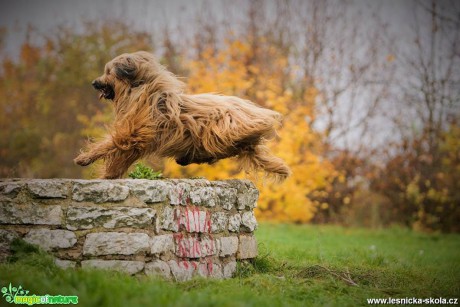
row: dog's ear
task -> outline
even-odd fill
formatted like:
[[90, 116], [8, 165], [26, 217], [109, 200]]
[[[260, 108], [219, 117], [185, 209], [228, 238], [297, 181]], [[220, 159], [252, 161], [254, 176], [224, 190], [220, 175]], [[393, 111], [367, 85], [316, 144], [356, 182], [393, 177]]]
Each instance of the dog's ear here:
[[133, 60], [129, 57], [127, 57], [124, 61], [115, 65], [115, 72], [117, 77], [125, 80], [132, 81], [135, 79], [136, 75], [136, 70], [137, 72], [136, 66]]

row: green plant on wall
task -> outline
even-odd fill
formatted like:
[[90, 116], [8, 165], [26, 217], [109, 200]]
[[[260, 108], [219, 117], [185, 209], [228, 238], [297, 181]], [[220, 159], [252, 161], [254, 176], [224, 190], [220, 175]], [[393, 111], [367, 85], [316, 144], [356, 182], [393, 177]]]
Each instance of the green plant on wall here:
[[147, 166], [142, 163], [137, 163], [135, 166], [134, 171], [130, 172], [128, 176], [133, 179], [149, 179], [151, 180], [158, 179], [162, 178], [162, 174], [160, 171], [156, 172], [154, 170]]

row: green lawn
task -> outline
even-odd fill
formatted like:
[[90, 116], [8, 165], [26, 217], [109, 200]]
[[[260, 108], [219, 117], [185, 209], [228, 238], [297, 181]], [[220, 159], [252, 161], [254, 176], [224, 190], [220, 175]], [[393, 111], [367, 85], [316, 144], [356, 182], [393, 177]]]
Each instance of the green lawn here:
[[[409, 297], [443, 297], [447, 298], [460, 297], [460, 235], [422, 234], [398, 228], [384, 230], [350, 229], [332, 226], [305, 226], [262, 224], [256, 232], [260, 256], [252, 263], [240, 266], [236, 279], [221, 281], [197, 279], [183, 283], [166, 282], [147, 277], [132, 277], [115, 272], [71, 270], [62, 270], [55, 267], [49, 258], [40, 253], [19, 251], [17, 262], [0, 265], [0, 286], [21, 285], [32, 294], [79, 295], [79, 305], [84, 306], [275, 306], [291, 305], [296, 306], [325, 305], [348, 306], [367, 305], [366, 298]], [[0, 305], [7, 305], [2, 298]]]

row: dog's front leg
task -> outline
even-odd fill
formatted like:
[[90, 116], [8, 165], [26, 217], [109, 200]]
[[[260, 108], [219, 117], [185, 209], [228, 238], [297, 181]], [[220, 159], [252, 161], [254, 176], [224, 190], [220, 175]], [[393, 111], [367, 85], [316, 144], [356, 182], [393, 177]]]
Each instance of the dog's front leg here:
[[140, 152], [134, 149], [124, 151], [122, 150], [117, 150], [113, 152], [106, 156], [106, 165], [105, 172], [102, 178], [109, 179], [117, 179], [122, 177], [124, 173], [128, 170], [129, 166], [142, 156]]
[[81, 166], [86, 166], [92, 163], [101, 158], [103, 158], [108, 155], [112, 152], [116, 150], [116, 148], [113, 142], [111, 137], [107, 137], [104, 140], [90, 145], [88, 151], [80, 153], [74, 160], [75, 163]]

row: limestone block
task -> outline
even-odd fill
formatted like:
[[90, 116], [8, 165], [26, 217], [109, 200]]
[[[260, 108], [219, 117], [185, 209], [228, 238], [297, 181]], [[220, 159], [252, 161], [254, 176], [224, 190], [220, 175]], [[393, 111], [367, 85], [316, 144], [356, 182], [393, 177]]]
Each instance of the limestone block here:
[[181, 235], [177, 235], [179, 236], [175, 236], [175, 240], [176, 246], [175, 254], [179, 257], [184, 258], [198, 258], [202, 257], [202, 248], [201, 243], [199, 239], [195, 237], [184, 237]]
[[243, 193], [238, 194], [237, 199], [237, 206], [238, 210], [251, 209], [255, 208], [257, 204], [257, 202], [259, 195], [259, 191], [256, 189], [249, 189]]
[[222, 232], [226, 230], [228, 226], [228, 217], [226, 213], [224, 212], [216, 212], [211, 214], [211, 232], [213, 233], [217, 233]]
[[162, 215], [161, 213], [159, 224], [160, 222], [160, 228], [164, 230], [167, 230], [177, 232], [179, 229], [179, 224], [178, 220], [180, 215], [180, 210], [176, 208], [174, 208], [170, 206], [166, 206], [163, 210]]
[[62, 210], [60, 205], [48, 205], [44, 206], [33, 204], [19, 204], [8, 201], [0, 201], [0, 224], [23, 224], [46, 225], [60, 225], [62, 218]]
[[212, 261], [207, 261], [209, 262], [199, 263], [196, 271], [197, 275], [203, 277], [209, 277], [217, 279], [221, 279], [223, 278], [222, 267], [221, 265], [217, 263], [213, 263]]
[[79, 202], [84, 201], [97, 203], [112, 202], [123, 201], [128, 197], [129, 193], [129, 188], [123, 184], [105, 180], [81, 180], [77, 181], [74, 181], [73, 186], [72, 192], [73, 194], [72, 199]]
[[163, 254], [169, 252], [174, 252], [174, 238], [172, 234], [168, 234], [164, 235], [161, 235], [152, 237], [151, 242], [151, 248], [150, 250], [151, 254]]
[[242, 213], [241, 218], [241, 223], [244, 228], [249, 231], [252, 232], [256, 229], [257, 229], [257, 222], [253, 212], [251, 211], [247, 212]]
[[145, 271], [146, 275], [160, 276], [170, 280], [171, 276], [171, 270], [167, 262], [159, 260], [155, 260], [153, 261], [145, 264]]
[[83, 255], [112, 255], [116, 254], [121, 255], [132, 255], [149, 251], [150, 245], [150, 239], [148, 235], [144, 233], [132, 233], [110, 232], [101, 232], [97, 233], [91, 233], [87, 235], [83, 247]]
[[175, 253], [178, 257], [185, 258], [199, 258], [214, 255], [218, 253], [219, 247], [216, 242], [216, 240], [210, 237], [199, 238], [197, 237], [185, 237], [180, 234], [175, 236], [176, 248]]
[[28, 189], [34, 198], [66, 198], [68, 193], [68, 189], [65, 182], [58, 180], [41, 180], [30, 180], [27, 184]]
[[192, 204], [197, 205], [202, 205], [208, 207], [214, 207], [216, 204], [217, 196], [215, 190], [211, 187], [201, 187], [193, 189], [190, 193], [190, 200]]
[[211, 224], [209, 212], [201, 210], [195, 207], [187, 207], [185, 208], [181, 208], [177, 223], [178, 223], [180, 227], [190, 233], [206, 233], [210, 232]]
[[219, 256], [223, 257], [233, 255], [237, 253], [238, 249], [238, 237], [234, 236], [230, 237], [224, 237], [220, 238], [220, 249]]
[[219, 246], [215, 239], [214, 239], [211, 237], [204, 237], [206, 238], [201, 238], [201, 243], [200, 241], [201, 249], [201, 253], [202, 257], [210, 256], [215, 255], [217, 254], [219, 250]]
[[229, 187], [224, 187], [226, 188], [220, 187], [216, 187], [215, 190], [218, 197], [220, 206], [227, 210], [231, 210], [235, 204], [236, 203], [237, 195], [237, 189]]
[[231, 232], [237, 232], [239, 231], [242, 219], [240, 214], [237, 213], [237, 214], [232, 215], [229, 217], [228, 230]]
[[190, 192], [191, 188], [190, 184], [189, 184], [185, 182], [179, 182], [169, 190], [169, 194], [170, 202], [171, 205], [180, 205], [184, 206], [190, 203]]
[[233, 277], [233, 276], [235, 273], [237, 268], [237, 264], [235, 260], [233, 260], [223, 265], [223, 278], [226, 279]]
[[0, 182], [0, 197], [12, 199], [15, 198], [25, 184], [23, 182], [19, 181], [3, 181], [5, 182]]
[[75, 245], [77, 241], [76, 235], [72, 232], [67, 230], [59, 230], [61, 229], [52, 230], [44, 228], [39, 229], [34, 229], [30, 230], [24, 238], [25, 241], [32, 244], [40, 246], [43, 249], [47, 251], [58, 248], [69, 248]]
[[135, 196], [146, 203], [156, 203], [166, 201], [169, 194], [170, 194], [171, 184], [161, 180], [152, 180], [130, 179], [125, 180], [127, 185]]
[[259, 192], [252, 182], [245, 180], [229, 180], [230, 183], [238, 190], [237, 195], [237, 210], [251, 209], [255, 208], [259, 196]]
[[206, 211], [200, 210], [195, 207], [176, 208], [168, 206], [164, 208], [160, 218], [160, 228], [164, 230], [168, 230], [176, 232], [183, 229], [190, 233], [208, 233], [211, 227], [210, 214]]
[[198, 266], [198, 262], [183, 260], [179, 261], [173, 260], [169, 260], [168, 264], [171, 270], [171, 272], [175, 280], [180, 282], [190, 280], [193, 276], [194, 273]]
[[257, 243], [255, 237], [251, 236], [240, 236], [239, 239], [239, 245], [237, 257], [239, 259], [244, 259], [255, 258], [257, 255]]
[[72, 230], [81, 229], [91, 229], [95, 227], [103, 227], [108, 229], [125, 227], [144, 228], [153, 224], [153, 218], [155, 217], [156, 211], [150, 208], [120, 207], [81, 206], [69, 207], [67, 213], [67, 228]]

